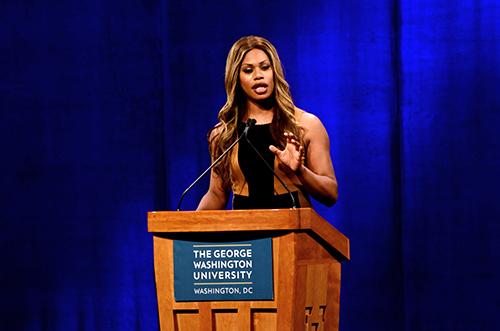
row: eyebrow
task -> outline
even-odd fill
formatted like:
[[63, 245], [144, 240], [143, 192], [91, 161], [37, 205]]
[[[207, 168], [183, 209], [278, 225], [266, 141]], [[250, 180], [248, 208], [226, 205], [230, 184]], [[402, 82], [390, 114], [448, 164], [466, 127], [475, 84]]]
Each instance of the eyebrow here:
[[[270, 61], [268, 60], [264, 60], [258, 63], [260, 65], [266, 63], [264, 62], [269, 62], [270, 64]], [[249, 63], [243, 63], [242, 66], [253, 66], [253, 64]]]

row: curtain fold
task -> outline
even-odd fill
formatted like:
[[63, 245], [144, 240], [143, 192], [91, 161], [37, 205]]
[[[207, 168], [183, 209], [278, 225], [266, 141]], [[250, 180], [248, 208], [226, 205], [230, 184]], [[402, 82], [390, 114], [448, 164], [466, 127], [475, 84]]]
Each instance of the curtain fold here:
[[498, 222], [500, 211], [496, 202], [500, 178], [499, 171], [500, 151], [497, 135], [500, 122], [500, 99], [497, 86], [500, 81], [500, 24], [496, 18], [500, 13], [500, 3], [493, 1], [430, 2], [402, 1], [402, 108], [404, 183], [403, 199], [404, 221], [403, 239], [405, 311], [405, 330], [489, 330], [497, 324], [498, 300], [492, 291], [498, 280], [499, 245], [497, 238], [500, 229]]

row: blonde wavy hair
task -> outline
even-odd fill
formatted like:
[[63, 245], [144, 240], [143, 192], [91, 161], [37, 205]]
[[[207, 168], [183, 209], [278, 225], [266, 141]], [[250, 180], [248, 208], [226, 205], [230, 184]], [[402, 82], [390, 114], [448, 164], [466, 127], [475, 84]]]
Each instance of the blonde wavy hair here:
[[[219, 112], [218, 117], [219, 122], [211, 129], [208, 135], [210, 153], [213, 161], [220, 156], [238, 136], [238, 124], [242, 121], [246, 111], [246, 96], [241, 87], [239, 77], [242, 62], [246, 54], [253, 49], [259, 49], [265, 52], [270, 60], [274, 79], [274, 90], [271, 96], [274, 108], [274, 114], [271, 126], [271, 133], [274, 140], [280, 148], [283, 148], [286, 142], [283, 135], [285, 131], [291, 132], [300, 139], [301, 131], [297, 123], [295, 115], [295, 106], [292, 100], [289, 86], [285, 79], [282, 65], [275, 47], [267, 39], [257, 36], [247, 36], [241, 38], [232, 45], [227, 58], [225, 70], [225, 86], [227, 97], [226, 102]], [[228, 190], [230, 186], [230, 155], [226, 156], [214, 169], [215, 173], [222, 179], [224, 189]]]

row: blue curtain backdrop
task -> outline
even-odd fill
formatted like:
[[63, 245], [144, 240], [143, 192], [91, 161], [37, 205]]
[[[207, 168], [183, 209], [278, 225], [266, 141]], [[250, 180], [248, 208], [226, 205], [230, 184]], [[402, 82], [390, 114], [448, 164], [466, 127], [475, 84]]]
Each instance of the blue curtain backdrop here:
[[[232, 43], [242, 35], [255, 34], [269, 38], [279, 50], [296, 105], [319, 116], [330, 133], [332, 155], [340, 186], [340, 198], [336, 206], [329, 209], [316, 204], [318, 212], [351, 239], [352, 261], [343, 266], [341, 304], [341, 330], [494, 330], [499, 326], [500, 303], [498, 292], [500, 249], [499, 243], [500, 131], [500, 3], [494, 0], [458, 1], [203, 1], [134, 0], [37, 2], [8, 0], [0, 3], [0, 82], [1, 212], [0, 330], [157, 330], [158, 324], [152, 255], [152, 239], [146, 228], [146, 211], [174, 209], [181, 191], [209, 164], [206, 135], [225, 99], [223, 80], [225, 58]], [[182, 207], [192, 210], [208, 186], [207, 179], [187, 196]]]

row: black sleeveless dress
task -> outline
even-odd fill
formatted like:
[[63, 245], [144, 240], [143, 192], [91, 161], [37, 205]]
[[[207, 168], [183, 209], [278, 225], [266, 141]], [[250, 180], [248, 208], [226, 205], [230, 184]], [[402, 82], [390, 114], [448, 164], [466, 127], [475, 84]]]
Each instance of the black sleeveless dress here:
[[[233, 209], [263, 209], [286, 208], [293, 208], [292, 200], [289, 194], [275, 194], [274, 187], [274, 175], [259, 156], [255, 152], [244, 138], [239, 142], [238, 155], [238, 162], [242, 172], [248, 184], [248, 196], [234, 194], [233, 199]], [[270, 128], [270, 124], [254, 125], [248, 132], [248, 138], [253, 145], [265, 159], [268, 165], [273, 167], [275, 156], [269, 149], [269, 145], [278, 146], [272, 137]], [[237, 129], [240, 136], [245, 128], [245, 123], [241, 123]], [[293, 194], [298, 208], [300, 203], [298, 197], [298, 193], [296, 190]]]

